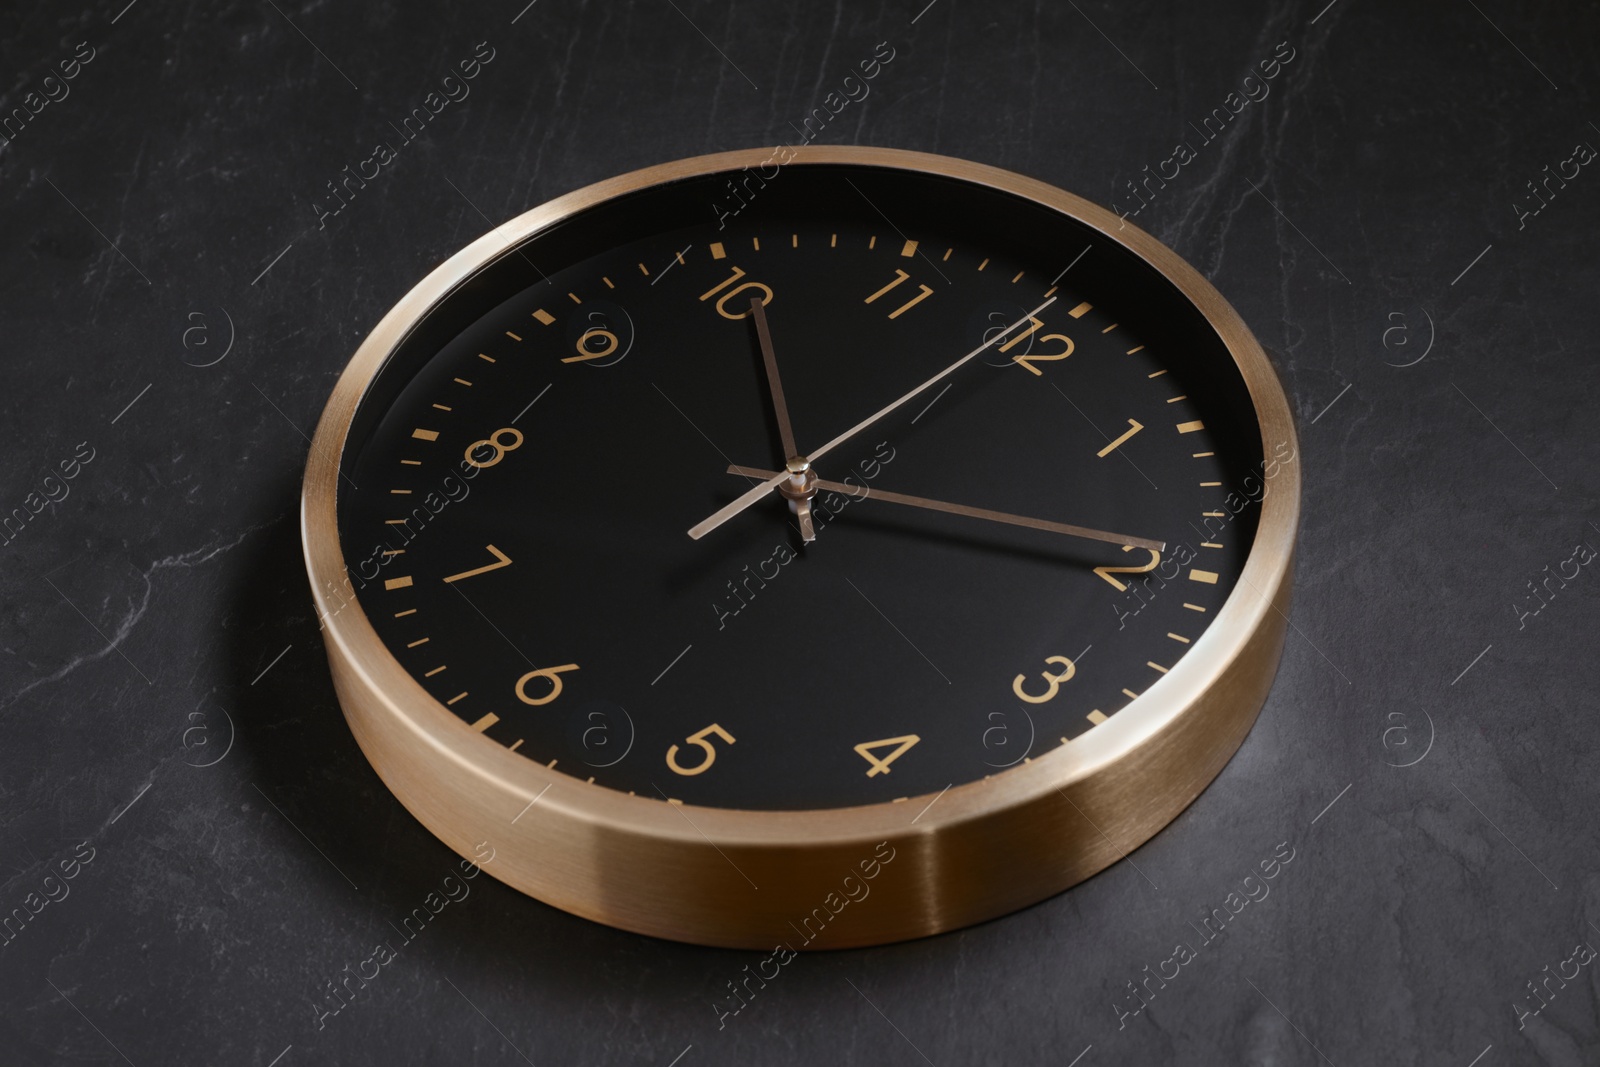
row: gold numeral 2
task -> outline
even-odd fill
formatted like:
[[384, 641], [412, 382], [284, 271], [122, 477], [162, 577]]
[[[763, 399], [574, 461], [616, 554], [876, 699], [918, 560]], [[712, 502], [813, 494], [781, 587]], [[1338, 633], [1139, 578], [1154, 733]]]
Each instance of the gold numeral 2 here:
[[[1146, 549], [1150, 556], [1149, 564], [1139, 567], [1120, 567], [1104, 566], [1094, 568], [1094, 573], [1104, 579], [1119, 591], [1126, 591], [1127, 584], [1111, 576], [1115, 574], [1143, 574], [1152, 570], [1160, 563], [1160, 555], [1155, 549]], [[1122, 551], [1127, 552], [1132, 550], [1134, 546], [1124, 545]]]

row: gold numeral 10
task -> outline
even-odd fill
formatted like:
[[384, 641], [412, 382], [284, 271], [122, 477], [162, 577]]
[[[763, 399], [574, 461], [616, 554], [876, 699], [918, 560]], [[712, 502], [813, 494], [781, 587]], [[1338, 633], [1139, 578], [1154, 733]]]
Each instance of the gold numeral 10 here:
[[[870, 304], [876, 301], [910, 278], [903, 270], [895, 269], [896, 278], [864, 299], [864, 303]], [[929, 286], [919, 284], [920, 293], [888, 314], [889, 319], [895, 319], [932, 294], [933, 290]]]
[[[918, 735], [911, 734], [874, 741], [864, 742], [854, 746], [854, 750], [868, 762], [871, 767], [865, 772], [868, 777], [889, 773], [893, 762], [921, 740]], [[873, 750], [882, 748], [895, 745], [894, 750], [881, 757], [875, 754]]]
[[[715, 306], [717, 311], [722, 317], [732, 320], [742, 319], [748, 316], [751, 296], [734, 305], [745, 309], [735, 313], [728, 310], [727, 305], [730, 300], [747, 290], [760, 291], [763, 306], [770, 305], [774, 295], [770, 287], [762, 283], [750, 281], [739, 285], [725, 293], [718, 299]], [[699, 296], [699, 301], [704, 302], [745, 276], [745, 271], [735, 266], [728, 278]]]
[[678, 761], [679, 746], [675, 743], [668, 748], [665, 758], [669, 767], [674, 773], [685, 776], [699, 775], [709, 769], [715, 761], [717, 753], [708, 737], [713, 734], [731, 746], [736, 739], [718, 724], [714, 723], [692, 734], [686, 739], [687, 743], [700, 747], [705, 755], [701, 762], [687, 767]]

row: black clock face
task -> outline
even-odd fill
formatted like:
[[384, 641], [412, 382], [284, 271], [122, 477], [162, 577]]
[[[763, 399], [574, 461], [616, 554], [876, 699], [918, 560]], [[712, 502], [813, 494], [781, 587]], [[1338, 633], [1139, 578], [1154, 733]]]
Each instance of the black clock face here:
[[[738, 809], [804, 809], [893, 802], [994, 775], [1076, 739], [1122, 713], [1192, 649], [1234, 589], [1254, 537], [1259, 500], [1272, 467], [1243, 379], [1212, 327], [1169, 281], [1118, 243], [1074, 219], [1004, 192], [925, 173], [862, 166], [801, 164], [663, 185], [588, 209], [501, 258], [458, 289], [404, 340], [363, 400], [343, 457], [339, 536], [360, 606], [393, 656], [441, 705], [493, 741], [577, 778], [647, 797]], [[686, 532], [751, 487], [730, 465], [778, 472], [785, 462], [750, 304], [762, 301], [799, 449], [817, 448], [989, 340], [991, 347], [946, 379], [814, 462], [816, 476], [853, 487], [810, 500], [817, 539], [804, 544], [794, 508], [776, 491], [695, 541]], [[1124, 546], [887, 502], [879, 490], [1070, 524], [1164, 544], [1163, 549]]]

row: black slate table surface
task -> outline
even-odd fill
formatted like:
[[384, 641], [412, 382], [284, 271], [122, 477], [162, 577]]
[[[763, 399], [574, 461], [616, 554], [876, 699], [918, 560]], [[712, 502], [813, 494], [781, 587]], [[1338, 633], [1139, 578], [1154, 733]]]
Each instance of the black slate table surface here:
[[[0, 515], [24, 509], [0, 543], [0, 916], [25, 908], [0, 947], [0, 1062], [7, 1064], [933, 1064], [1568, 1065], [1600, 1061], [1600, 880], [1597, 843], [1597, 444], [1600, 173], [1576, 146], [1599, 147], [1595, 7], [1492, 0], [1033, 4], [514, 0], [463, 5], [113, 1], [11, 5], [0, 16], [0, 456]], [[730, 981], [758, 956], [654, 941], [571, 918], [483, 877], [336, 1015], [315, 1005], [456, 863], [382, 788], [339, 716], [299, 556], [296, 497], [309, 433], [343, 363], [378, 317], [433, 265], [496, 223], [598, 178], [678, 157], [781, 142], [882, 41], [896, 58], [819, 140], [932, 150], [1013, 169], [1129, 210], [1128, 189], [1274, 54], [1293, 59], [1132, 218], [1196, 265], [1241, 312], [1275, 360], [1300, 421], [1305, 493], [1292, 629], [1277, 682], [1257, 727], [1214, 786], [1129, 861], [1021, 914], [919, 943], [800, 957], [738, 1014], [718, 1017]], [[336, 215], [323, 215], [328, 185], [480, 48], [495, 56], [415, 141]], [[1129, 990], [1278, 849], [1293, 850], [1276, 880], [1135, 1014]]]

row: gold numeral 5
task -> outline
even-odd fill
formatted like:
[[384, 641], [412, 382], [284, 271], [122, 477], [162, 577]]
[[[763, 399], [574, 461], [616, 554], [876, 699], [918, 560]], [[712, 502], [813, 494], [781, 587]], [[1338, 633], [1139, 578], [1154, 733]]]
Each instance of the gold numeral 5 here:
[[704, 759], [699, 763], [691, 767], [686, 767], [678, 762], [679, 745], [673, 744], [668, 748], [665, 758], [670, 769], [677, 774], [685, 776], [699, 775], [709, 769], [715, 761], [717, 753], [711, 742], [707, 739], [708, 735], [715, 735], [731, 746], [736, 739], [719, 725], [714, 723], [688, 736], [687, 743], [699, 746], [704, 752]]
[[[1094, 573], [1104, 579], [1119, 591], [1126, 591], [1127, 584], [1111, 576], [1115, 574], [1143, 574], [1152, 570], [1160, 563], [1160, 555], [1155, 549], [1146, 549], [1150, 556], [1149, 564], [1139, 567], [1120, 567], [1104, 566], [1094, 568]], [[1124, 545], [1122, 551], [1127, 552], [1132, 550], [1134, 546]]]
[[1045, 663], [1062, 665], [1065, 669], [1058, 673], [1043, 672], [1042, 677], [1049, 687], [1043, 695], [1032, 695], [1024, 691], [1023, 686], [1027, 676], [1021, 674], [1017, 675], [1013, 683], [1013, 690], [1016, 696], [1026, 702], [1036, 704], [1047, 702], [1056, 696], [1062, 683], [1071, 679], [1075, 674], [1075, 664], [1068, 657], [1056, 655], [1047, 657]]
[[[893, 762], [921, 740], [918, 735], [911, 734], [874, 741], [864, 742], [854, 746], [854, 750], [870, 764], [870, 768], [865, 772], [868, 777], [889, 773]], [[896, 746], [893, 751], [883, 757], [878, 756], [871, 750], [887, 746]]]
[[[576, 663], [546, 668], [529, 672], [520, 677], [515, 688], [517, 697], [523, 702], [532, 706], [542, 706], [555, 700], [563, 690], [563, 680], [560, 676], [563, 672], [574, 671], [580, 669]], [[551, 691], [545, 696], [536, 698], [528, 696], [525, 686], [535, 678], [546, 678], [552, 685]]]
[[[726, 305], [737, 295], [747, 290], [757, 290], [763, 294], [761, 301], [764, 306], [770, 305], [774, 295], [773, 290], [767, 285], [757, 282], [745, 282], [723, 294], [717, 301], [715, 307], [722, 317], [732, 320], [743, 319], [749, 315], [749, 297], [734, 306], [740, 306], [745, 309], [734, 314], [728, 311]], [[746, 275], [739, 267], [733, 267], [731, 276], [698, 297], [701, 302], [705, 301]]]

